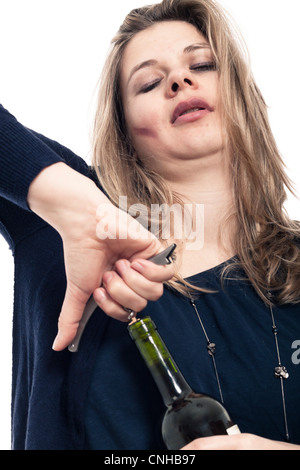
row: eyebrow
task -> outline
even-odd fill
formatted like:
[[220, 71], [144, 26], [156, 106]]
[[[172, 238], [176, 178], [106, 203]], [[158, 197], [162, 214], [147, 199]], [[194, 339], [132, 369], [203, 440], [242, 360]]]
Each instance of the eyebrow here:
[[[157, 65], [158, 61], [154, 59], [150, 59], [142, 62], [134, 67], [131, 71], [128, 79], [127, 84], [129, 83], [133, 75], [138, 71], [145, 68], [150, 67], [154, 65]], [[188, 54], [195, 51], [196, 50], [201, 49], [210, 48], [209, 44], [205, 42], [206, 43], [198, 43], [192, 44], [184, 48], [183, 51], [184, 54]]]
[[209, 44], [205, 42], [206, 43], [198, 43], [192, 44], [183, 49], [183, 53], [187, 54], [196, 50], [201, 49], [209, 48], [210, 50], [210, 46]]
[[143, 62], [137, 65], [132, 69], [127, 82], [128, 84], [134, 74], [138, 71], [144, 68], [146, 68], [157, 64], [158, 62], [157, 60], [151, 59], [149, 60], [143, 61]]

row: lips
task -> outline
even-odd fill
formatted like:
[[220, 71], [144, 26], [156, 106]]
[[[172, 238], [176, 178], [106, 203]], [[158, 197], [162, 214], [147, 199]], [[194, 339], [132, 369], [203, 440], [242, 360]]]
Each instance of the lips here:
[[[191, 115], [190, 117], [192, 118], [192, 114], [196, 113], [198, 118], [203, 117], [209, 112], [213, 112], [214, 110], [208, 103], [201, 99], [197, 98], [192, 98], [188, 100], [180, 103], [176, 107], [172, 116], [171, 121], [173, 125], [182, 116], [187, 116]], [[190, 121], [190, 118], [183, 118], [179, 121], [186, 121], [186, 120]]]

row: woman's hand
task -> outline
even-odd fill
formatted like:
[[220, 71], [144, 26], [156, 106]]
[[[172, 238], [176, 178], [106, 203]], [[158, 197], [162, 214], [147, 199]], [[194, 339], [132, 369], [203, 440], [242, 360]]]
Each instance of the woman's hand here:
[[28, 195], [28, 203], [31, 209], [56, 229], [62, 237], [67, 281], [67, 288], [58, 323], [58, 333], [52, 349], [61, 350], [68, 346], [75, 337], [86, 303], [92, 294], [98, 304], [108, 315], [126, 322], [129, 314], [123, 310], [123, 306], [138, 312], [146, 306], [148, 300], [156, 300], [161, 296], [163, 283], [173, 277], [173, 265], [157, 266], [146, 259], [160, 252], [163, 248], [158, 240], [127, 214], [112, 205], [92, 181], [73, 170], [63, 163], [57, 163], [43, 170], [31, 184]]
[[196, 439], [180, 450], [300, 450], [300, 446], [283, 442], [270, 440], [251, 434], [244, 433], [230, 436], [215, 436]]

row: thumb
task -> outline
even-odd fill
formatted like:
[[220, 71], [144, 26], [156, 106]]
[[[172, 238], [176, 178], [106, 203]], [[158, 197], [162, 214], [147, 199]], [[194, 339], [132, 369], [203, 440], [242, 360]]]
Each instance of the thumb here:
[[60, 315], [58, 321], [58, 332], [51, 349], [56, 351], [60, 351], [66, 348], [71, 343], [75, 336], [85, 307], [90, 295], [77, 288], [72, 289], [67, 286], [66, 292]]

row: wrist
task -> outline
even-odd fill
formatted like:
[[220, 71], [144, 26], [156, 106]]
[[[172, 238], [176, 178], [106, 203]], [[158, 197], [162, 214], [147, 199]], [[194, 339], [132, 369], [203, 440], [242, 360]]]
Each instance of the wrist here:
[[[44, 169], [32, 182], [29, 188], [27, 200], [30, 209], [56, 229], [64, 239], [70, 236], [74, 237], [78, 233], [79, 238], [82, 234], [82, 229], [91, 228], [94, 223], [96, 227], [96, 211], [99, 205], [103, 203], [108, 203], [108, 199], [97, 187], [93, 181], [74, 170], [64, 163], [60, 162], [52, 165]], [[95, 237], [95, 231], [90, 235]], [[93, 222], [91, 225], [88, 220]]]

